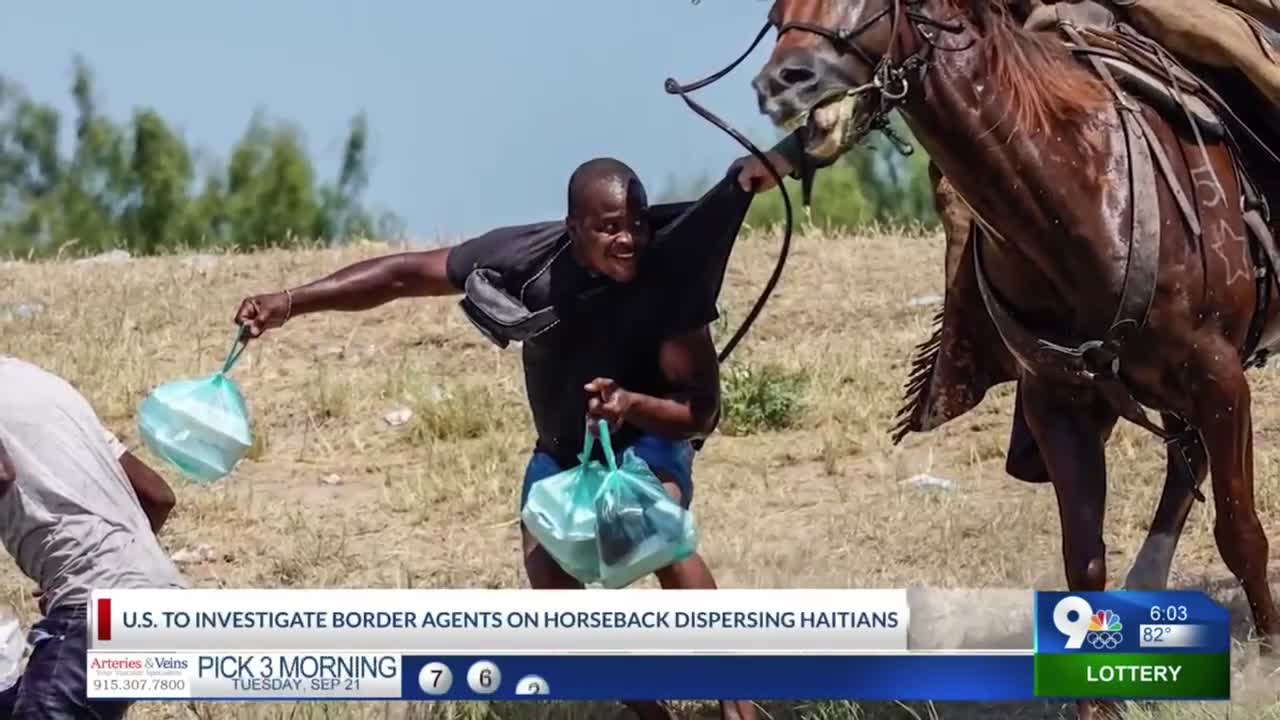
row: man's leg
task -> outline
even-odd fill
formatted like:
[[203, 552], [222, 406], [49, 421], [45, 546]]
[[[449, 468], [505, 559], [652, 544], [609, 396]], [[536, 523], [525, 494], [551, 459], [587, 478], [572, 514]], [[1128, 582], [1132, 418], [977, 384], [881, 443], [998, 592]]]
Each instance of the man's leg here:
[[21, 682], [21, 677], [17, 683], [3, 691], [0, 691], [0, 720], [12, 720], [14, 707], [16, 703]]
[[33, 626], [30, 641], [33, 648], [19, 686], [11, 720], [115, 720], [122, 719], [131, 702], [88, 701], [87, 696], [87, 619], [84, 606], [56, 610]]
[[[687, 509], [692, 502], [692, 464], [694, 453], [690, 443], [674, 443], [643, 436], [634, 447], [636, 454], [644, 460], [661, 482], [668, 495], [679, 505]], [[655, 574], [663, 589], [717, 589], [712, 573], [700, 554], [695, 552], [687, 558], [658, 570]], [[722, 700], [720, 706], [722, 720], [754, 720], [757, 716], [754, 704], [747, 700]]]
[[530, 585], [534, 589], [582, 589], [584, 585], [560, 567], [547, 551], [540, 546], [537, 541], [522, 524], [522, 537], [524, 564]]
[[[583, 585], [563, 569], [537, 541], [521, 523], [524, 566], [532, 589], [581, 589]], [[535, 483], [563, 471], [554, 459], [542, 452], [535, 452], [531, 458], [526, 470], [521, 493], [520, 508], [522, 512], [528, 499], [530, 490]]]

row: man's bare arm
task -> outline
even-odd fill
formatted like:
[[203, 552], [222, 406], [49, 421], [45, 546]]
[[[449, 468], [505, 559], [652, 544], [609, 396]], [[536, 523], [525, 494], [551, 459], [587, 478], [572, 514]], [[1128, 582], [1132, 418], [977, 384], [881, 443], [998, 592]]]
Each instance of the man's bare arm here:
[[449, 282], [446, 269], [450, 247], [435, 250], [399, 253], [357, 262], [320, 279], [285, 292], [265, 294], [244, 299], [236, 315], [236, 323], [248, 326], [251, 337], [257, 337], [268, 328], [278, 327], [292, 317], [322, 311], [358, 311], [370, 309], [399, 298], [449, 295], [461, 292]]
[[120, 456], [119, 461], [135, 491], [144, 512], [147, 516], [153, 531], [158, 534], [176, 503], [176, 498], [171, 488], [158, 473], [130, 452], [126, 451]]
[[459, 292], [449, 283], [446, 272], [446, 263], [450, 248], [428, 251], [400, 253], [358, 262], [340, 270], [324, 278], [292, 290], [293, 310], [294, 315], [327, 310], [350, 311], [365, 310], [402, 297], [446, 295]]

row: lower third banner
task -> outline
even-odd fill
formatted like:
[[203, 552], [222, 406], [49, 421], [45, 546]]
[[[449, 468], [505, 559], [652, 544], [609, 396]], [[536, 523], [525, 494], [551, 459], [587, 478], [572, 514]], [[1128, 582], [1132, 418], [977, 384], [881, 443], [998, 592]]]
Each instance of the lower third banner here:
[[[728, 699], [780, 700], [797, 699], [919, 700], [997, 702], [1035, 699], [1036, 659], [1029, 654], [981, 655], [783, 656], [667, 655], [584, 656], [553, 655], [485, 656], [263, 652], [143, 654], [90, 652], [89, 689], [91, 696], [162, 700], [312, 700], [335, 699], [384, 700], [614, 700], [621, 698], [705, 700]], [[1113, 692], [1100, 692], [1101, 686], [1072, 688], [1081, 695], [1173, 699], [1221, 699], [1229, 697], [1227, 657], [1186, 656], [1165, 658], [1187, 665], [1174, 673], [1128, 668], [1118, 656], [1107, 663], [1058, 670], [1087, 682], [1116, 680]]]

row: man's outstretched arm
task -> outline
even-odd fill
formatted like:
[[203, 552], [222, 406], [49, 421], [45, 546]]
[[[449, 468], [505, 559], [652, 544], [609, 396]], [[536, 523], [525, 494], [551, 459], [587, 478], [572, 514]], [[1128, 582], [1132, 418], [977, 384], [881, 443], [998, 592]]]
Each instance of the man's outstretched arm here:
[[[806, 130], [801, 128], [782, 139], [775, 146], [765, 153], [783, 177], [800, 178], [802, 168], [821, 169], [834, 164], [839, 156], [820, 160], [808, 156], [805, 150]], [[743, 190], [758, 193], [772, 189], [777, 183], [764, 165], [752, 153], [735, 160], [734, 164], [738, 169], [738, 181]]]
[[294, 316], [323, 311], [358, 311], [373, 308], [399, 298], [448, 295], [461, 292], [449, 282], [446, 269], [451, 247], [436, 250], [399, 253], [357, 262], [316, 281], [282, 292], [254, 296], [244, 300], [236, 313], [236, 323], [247, 326], [251, 337], [258, 337], [268, 328], [279, 327]]

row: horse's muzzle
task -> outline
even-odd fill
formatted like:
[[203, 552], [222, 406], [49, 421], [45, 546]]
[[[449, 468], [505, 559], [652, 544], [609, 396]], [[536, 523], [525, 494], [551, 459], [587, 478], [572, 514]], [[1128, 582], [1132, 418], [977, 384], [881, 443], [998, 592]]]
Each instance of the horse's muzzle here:
[[817, 55], [808, 49], [798, 49], [777, 54], [751, 82], [756, 94], [760, 112], [770, 117], [775, 124], [783, 124], [808, 109], [821, 95], [822, 74]]

